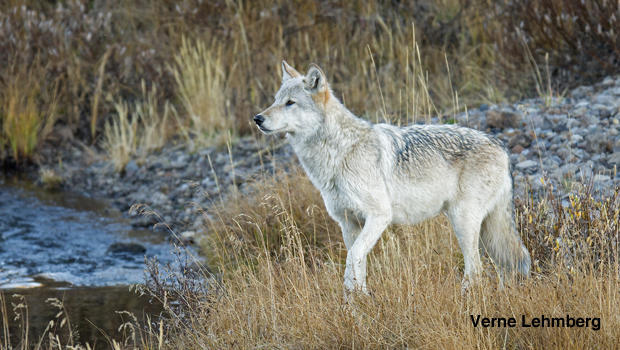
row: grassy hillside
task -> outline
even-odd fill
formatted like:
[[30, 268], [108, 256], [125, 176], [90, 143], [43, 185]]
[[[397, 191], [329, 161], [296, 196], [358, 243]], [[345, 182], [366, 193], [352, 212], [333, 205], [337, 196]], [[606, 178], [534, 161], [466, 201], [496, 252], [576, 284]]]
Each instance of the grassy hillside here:
[[285, 59], [302, 71], [313, 61], [324, 68], [339, 96], [354, 112], [372, 120], [388, 120], [405, 123], [431, 115], [446, 115], [479, 103], [506, 101], [533, 94], [561, 94], [563, 88], [618, 71], [617, 21], [618, 3], [611, 1], [580, 2], [520, 0], [501, 5], [487, 0], [451, 0], [403, 2], [363, 1], [334, 2], [282, 1], [149, 1], [137, 0], [118, 2], [101, 0], [53, 1], [9, 0], [0, 4], [0, 157], [7, 165], [35, 160], [40, 149], [77, 140], [104, 150], [120, 171], [129, 158], [157, 148], [174, 136], [193, 145], [218, 144], [248, 132], [250, 116], [268, 104], [280, 83], [280, 60]]

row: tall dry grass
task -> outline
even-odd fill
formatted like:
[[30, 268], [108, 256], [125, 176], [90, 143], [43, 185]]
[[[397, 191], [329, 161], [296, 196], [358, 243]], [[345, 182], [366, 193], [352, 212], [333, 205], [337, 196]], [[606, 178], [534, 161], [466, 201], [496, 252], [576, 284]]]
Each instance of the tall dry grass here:
[[4, 293], [0, 293], [0, 320], [2, 331], [0, 335], [0, 349], [4, 350], [23, 349], [48, 350], [69, 348], [78, 349], [90, 349], [90, 346], [83, 347], [75, 342], [76, 335], [66, 311], [66, 308], [61, 300], [54, 298], [46, 300], [49, 305], [58, 311], [53, 319], [49, 321], [39, 339], [32, 339], [29, 327], [29, 309], [24, 296], [16, 294], [12, 295], [12, 298], [8, 298]]
[[[157, 87], [159, 100], [169, 100], [179, 110], [180, 132], [196, 141], [220, 139], [219, 134], [243, 134], [249, 131], [251, 115], [270, 102], [280, 83], [279, 61], [283, 58], [303, 71], [311, 61], [317, 63], [325, 70], [340, 98], [356, 113], [372, 120], [387, 120], [402, 123], [432, 115], [450, 115], [457, 101], [460, 106], [509, 100], [536, 93], [536, 77], [529, 74], [532, 59], [540, 65], [547, 53], [550, 76], [556, 83], [575, 76], [594, 77], [617, 72], [617, 37], [614, 26], [619, 8], [614, 1], [591, 3], [527, 0], [498, 4], [485, 0], [457, 0], [398, 2], [366, 1], [331, 2], [285, 1], [211, 1], [191, 0], [173, 4], [167, 1], [92, 1], [80, 0], [52, 3], [27, 0], [14, 0], [0, 4], [0, 74], [1, 81], [13, 60], [28, 67], [35, 61], [46, 62], [46, 70], [31, 72], [41, 83], [56, 81], [58, 85], [58, 122], [73, 132], [75, 137], [87, 143], [100, 144], [106, 125], [116, 114], [116, 101], [130, 102], [139, 98], [141, 82]], [[523, 46], [524, 40], [532, 54], [527, 56]]]
[[[33, 335], [30, 326], [30, 311], [24, 295], [14, 294], [10, 296], [0, 293], [0, 350], [59, 350], [63, 349], [82, 350], [99, 349], [103, 346], [80, 342], [80, 331], [74, 327], [63, 301], [56, 298], [48, 298], [45, 302], [57, 311], [54, 317], [49, 320], [41, 334]], [[135, 315], [125, 311], [115, 311], [123, 316], [127, 321], [119, 325], [118, 331], [122, 334], [122, 339], [114, 339], [101, 331], [106, 341], [103, 347], [115, 350], [134, 349], [163, 349], [163, 323], [152, 322], [151, 317], [146, 317], [146, 326], [138, 325], [138, 320]]]
[[187, 123], [180, 122], [180, 129], [189, 143], [195, 143], [199, 145], [224, 144], [227, 139], [227, 135], [233, 131], [234, 119], [231, 115], [227, 114], [226, 101], [228, 94], [226, 90], [226, 74], [223, 69], [221, 48], [216, 41], [209, 45], [201, 41], [190, 41], [183, 36], [179, 53], [174, 56], [175, 65], [169, 68], [173, 71], [177, 93], [186, 114]]
[[620, 46], [618, 46], [618, 23], [620, 15], [620, 4], [616, 1], [572, 1], [550, 0], [517, 0], [493, 8], [493, 15], [497, 21], [489, 21], [490, 26], [488, 33], [497, 44], [497, 48], [505, 55], [511, 55], [529, 60], [521, 46], [524, 41], [530, 47], [534, 58], [539, 62], [543, 62], [547, 54], [552, 67], [554, 81], [575, 84], [584, 84], [588, 79], [607, 74], [617, 74], [620, 55]]
[[[38, 80], [40, 72], [46, 69], [38, 63], [34, 63], [32, 67], [23, 66], [13, 63], [9, 71], [0, 82], [0, 148], [7, 147], [12, 158], [17, 162], [23, 162], [30, 159], [35, 155], [37, 148], [48, 137], [57, 118], [57, 86], [50, 90], [46, 90], [46, 86]], [[4, 151], [0, 151], [1, 156]]]
[[169, 101], [159, 102], [157, 90], [155, 86], [148, 90], [142, 81], [141, 90], [141, 98], [130, 104], [124, 101], [115, 102], [116, 115], [105, 124], [102, 146], [117, 171], [122, 171], [131, 159], [144, 157], [154, 150], [158, 150], [165, 145], [173, 131], [172, 126], [168, 123], [172, 119], [171, 115], [176, 115], [176, 111]]
[[[620, 195], [618, 191], [597, 200], [587, 191], [571, 197], [568, 206], [551, 195], [536, 201], [518, 201], [517, 222], [520, 232], [533, 257], [533, 277], [522, 282], [510, 281], [501, 289], [492, 265], [487, 259], [484, 279], [465, 294], [461, 294], [462, 257], [450, 226], [444, 216], [413, 226], [395, 226], [388, 229], [369, 257], [369, 286], [372, 296], [356, 295], [347, 302], [343, 296], [344, 249], [337, 226], [328, 216], [318, 193], [301, 173], [257, 180], [255, 196], [234, 200], [230, 199], [207, 212], [211, 219], [203, 246], [215, 275], [204, 272], [211, 282], [210, 287], [199, 293], [176, 294], [163, 288], [159, 290], [160, 297], [166, 296], [172, 318], [166, 322], [167, 348], [421, 348], [614, 348], [617, 344], [620, 275], [619, 248]], [[600, 328], [529, 328], [520, 326], [523, 316], [528, 322], [543, 315], [550, 317], [581, 317], [600, 318]], [[479, 314], [483, 317], [515, 317], [518, 326], [514, 328], [475, 328], [470, 318]]]

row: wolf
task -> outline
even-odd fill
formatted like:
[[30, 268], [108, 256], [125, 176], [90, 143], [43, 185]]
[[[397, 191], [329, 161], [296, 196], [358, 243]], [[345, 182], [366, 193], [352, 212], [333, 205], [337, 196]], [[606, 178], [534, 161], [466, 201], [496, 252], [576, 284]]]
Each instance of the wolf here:
[[389, 224], [414, 224], [442, 213], [446, 214], [453, 228], [464, 259], [463, 289], [481, 274], [480, 248], [484, 249], [500, 269], [500, 277], [509, 272], [528, 276], [531, 263], [529, 254], [515, 227], [511, 172], [508, 154], [500, 141], [477, 130], [453, 125], [416, 125], [401, 127], [382, 123], [374, 124], [355, 116], [334, 95], [322, 70], [313, 63], [304, 76], [283, 60], [282, 65], [282, 83], [272, 105], [252, 118], [263, 134], [285, 133], [301, 164], [315, 187], [319, 189], [329, 215], [340, 225], [347, 252], [344, 280], [345, 290], [367, 293], [366, 276], [367, 256]]

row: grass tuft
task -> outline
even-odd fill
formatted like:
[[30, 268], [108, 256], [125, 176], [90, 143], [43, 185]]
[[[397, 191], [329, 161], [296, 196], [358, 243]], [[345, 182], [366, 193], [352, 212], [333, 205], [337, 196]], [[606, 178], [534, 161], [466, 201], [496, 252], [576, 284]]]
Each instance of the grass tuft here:
[[57, 106], [56, 91], [45, 91], [38, 79], [43, 75], [45, 68], [38, 66], [29, 69], [23, 66], [13, 66], [11, 74], [5, 78], [4, 83], [0, 80], [0, 147], [8, 146], [10, 154], [15, 162], [22, 162], [30, 159], [35, 155], [37, 148], [49, 135], [56, 120], [56, 112]]
[[177, 114], [174, 108], [167, 100], [163, 104], [158, 101], [158, 93], [155, 85], [148, 91], [143, 81], [141, 87], [142, 93], [141, 98], [130, 105], [126, 102], [118, 100], [115, 104], [116, 114], [112, 120], [106, 123], [104, 131], [102, 146], [117, 171], [122, 171], [130, 160], [134, 157], [142, 157], [155, 150], [159, 149], [165, 145], [171, 135], [170, 114]]
[[175, 65], [170, 68], [173, 72], [177, 93], [186, 113], [187, 123], [181, 122], [181, 130], [190, 143], [198, 142], [203, 145], [222, 145], [226, 143], [228, 133], [233, 130], [233, 119], [226, 112], [226, 75], [223, 69], [221, 61], [222, 53], [219, 44], [213, 42], [208, 46], [200, 40], [192, 41], [183, 37], [179, 53], [175, 57]]

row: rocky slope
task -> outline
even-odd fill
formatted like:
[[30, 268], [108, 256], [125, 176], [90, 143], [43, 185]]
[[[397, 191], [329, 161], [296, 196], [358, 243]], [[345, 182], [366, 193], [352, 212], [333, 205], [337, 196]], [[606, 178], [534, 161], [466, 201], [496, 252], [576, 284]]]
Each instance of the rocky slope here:
[[[618, 187], [620, 176], [617, 171], [620, 161], [620, 77], [608, 78], [598, 84], [576, 88], [560, 98], [548, 99], [529, 99], [513, 104], [483, 106], [456, 116], [455, 120], [458, 124], [475, 128], [496, 136], [506, 143], [512, 162], [516, 196], [523, 196], [528, 190], [537, 194], [543, 187], [543, 183], [552, 183], [556, 192], [564, 196], [589, 184], [595, 192], [612, 191]], [[273, 173], [275, 169], [292, 167], [298, 162], [290, 147], [282, 139], [246, 137], [236, 142], [229, 150], [207, 148], [192, 152], [181, 146], [170, 146], [143, 159], [131, 161], [122, 174], [116, 173], [108, 162], [102, 159], [86, 165], [82, 152], [76, 148], [61, 164], [50, 165], [64, 178], [64, 186], [92, 196], [108, 198], [120, 209], [127, 212], [131, 205], [141, 203], [148, 205], [178, 232], [199, 230], [201, 223], [200, 208], [225, 195], [233, 187], [245, 192], [247, 181]], [[149, 226], [157, 222], [157, 218], [134, 215], [131, 222], [136, 226]]]
[[540, 190], [543, 185], [541, 179], [552, 180], [563, 194], [575, 190], [582, 185], [592, 184], [594, 191], [608, 190], [618, 186], [619, 180], [617, 169], [620, 165], [620, 77], [614, 78], [609, 77], [603, 81], [593, 86], [583, 86], [570, 91], [566, 96], [545, 101], [541, 98], [525, 100], [511, 105], [485, 106], [469, 112], [467, 116], [461, 113], [457, 118], [460, 124], [470, 126], [493, 134], [505, 142], [510, 154], [517, 193], [522, 192], [529, 184], [533, 190]]

